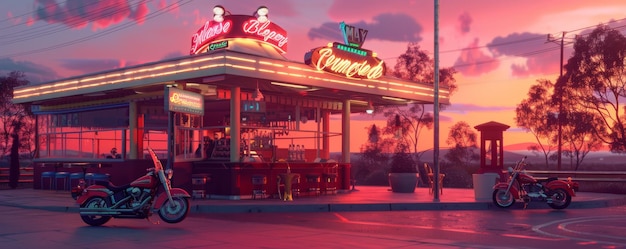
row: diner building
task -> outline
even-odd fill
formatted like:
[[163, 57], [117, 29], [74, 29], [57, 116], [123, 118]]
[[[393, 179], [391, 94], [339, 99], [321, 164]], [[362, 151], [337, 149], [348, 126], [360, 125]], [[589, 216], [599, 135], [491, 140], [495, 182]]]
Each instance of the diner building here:
[[[262, 6], [254, 15], [234, 15], [216, 5], [213, 18], [192, 34], [190, 53], [186, 56], [21, 87], [14, 90], [14, 103], [29, 104], [36, 117], [36, 145], [35, 188], [67, 188], [75, 179], [49, 177], [41, 172], [105, 173], [114, 184], [125, 184], [144, 174], [145, 169], [153, 166], [146, 148], [154, 149], [167, 167], [174, 168], [173, 185], [205, 197], [231, 199], [273, 197], [284, 187], [281, 182], [288, 170], [294, 177], [292, 187], [297, 195], [333, 193], [350, 188], [350, 114], [366, 112], [377, 106], [405, 105], [412, 102], [433, 103], [434, 95], [432, 84], [408, 81], [386, 75], [385, 64], [374, 52], [361, 47], [368, 31], [342, 23], [339, 27], [344, 35], [344, 41], [324, 44], [303, 55], [304, 61], [293, 61], [286, 59], [288, 40], [287, 32], [267, 18], [267, 8]], [[330, 140], [341, 142], [341, 157], [330, 158]], [[439, 103], [449, 103], [447, 89], [439, 89]], [[331, 115], [341, 118], [341, 128], [331, 130]]]

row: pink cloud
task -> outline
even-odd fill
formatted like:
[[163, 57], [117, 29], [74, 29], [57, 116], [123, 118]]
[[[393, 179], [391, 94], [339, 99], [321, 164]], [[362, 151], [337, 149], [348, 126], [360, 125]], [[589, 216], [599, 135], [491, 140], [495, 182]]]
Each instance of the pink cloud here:
[[93, 1], [69, 0], [62, 3], [58, 3], [54, 0], [36, 0], [35, 10], [35, 19], [44, 21], [50, 23], [61, 23], [69, 27], [80, 29], [92, 23], [92, 30], [103, 29], [111, 25], [121, 22], [127, 18], [135, 21], [140, 24], [145, 20], [145, 17], [149, 12], [145, 2], [137, 2], [126, 0], [107, 0]]
[[472, 76], [477, 76], [494, 70], [498, 67], [500, 63], [499, 61], [484, 53], [479, 49], [478, 44], [479, 39], [475, 39], [468, 47], [461, 52], [461, 54], [455, 63], [454, 68], [465, 75]]
[[463, 12], [458, 18], [457, 29], [461, 34], [465, 34], [469, 32], [471, 28], [471, 25], [473, 20], [469, 13], [467, 12]]

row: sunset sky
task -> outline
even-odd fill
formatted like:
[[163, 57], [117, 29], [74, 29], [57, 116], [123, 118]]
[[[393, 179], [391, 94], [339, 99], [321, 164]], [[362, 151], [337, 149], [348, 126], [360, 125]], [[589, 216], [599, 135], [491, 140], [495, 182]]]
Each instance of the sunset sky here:
[[[288, 31], [289, 43], [286, 57], [294, 61], [302, 62], [306, 51], [333, 41], [342, 41], [339, 22], [370, 30], [363, 47], [375, 51], [390, 67], [395, 63], [396, 57], [404, 52], [409, 42], [418, 42], [422, 48], [432, 54], [434, 47], [434, 1], [400, 0], [318, 0], [314, 1], [292, 0], [241, 0], [237, 1], [177, 0], [114, 0], [91, 1], [77, 0], [0, 0], [0, 74], [16, 70], [24, 72], [30, 81], [35, 83], [188, 55], [191, 37], [212, 15], [212, 6], [222, 4], [231, 14], [252, 14], [261, 4], [269, 7], [269, 19]], [[588, 32], [599, 24], [608, 24], [626, 33], [626, 0], [555, 0], [551, 1], [445, 0], [440, 2], [439, 26], [441, 67], [455, 66], [458, 90], [451, 98], [452, 105], [441, 113], [440, 135], [442, 148], [446, 146], [445, 141], [449, 127], [459, 121], [465, 121], [472, 127], [492, 120], [512, 126], [504, 135], [505, 145], [533, 142], [533, 137], [514, 125], [515, 107], [525, 97], [530, 86], [540, 79], [556, 80], [559, 72], [560, 44], [546, 41], [549, 33], [558, 38], [565, 32], [566, 41], [571, 41], [575, 35]], [[375, 122], [382, 124], [380, 116], [356, 115], [353, 119], [351, 151], [356, 152], [365, 141], [365, 127]], [[421, 136], [420, 148], [425, 150], [433, 147], [433, 131], [425, 131]], [[565, 62], [572, 52], [571, 45], [565, 45]], [[332, 151], [340, 151], [339, 144], [333, 143]], [[335, 121], [331, 126], [339, 128], [340, 123]]]

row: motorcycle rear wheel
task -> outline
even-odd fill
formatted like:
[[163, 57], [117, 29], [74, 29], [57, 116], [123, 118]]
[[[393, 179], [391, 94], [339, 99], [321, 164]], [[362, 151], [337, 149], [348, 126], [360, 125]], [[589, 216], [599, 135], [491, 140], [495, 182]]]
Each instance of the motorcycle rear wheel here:
[[572, 196], [565, 189], [559, 188], [550, 192], [550, 197], [552, 198], [552, 202], [547, 204], [552, 208], [555, 209], [564, 209], [566, 208], [570, 205]]
[[[87, 224], [93, 226], [100, 226], [104, 224], [109, 221], [112, 217], [110, 216], [87, 215], [81, 215], [81, 219]], [[81, 207], [82, 208], [107, 208], [108, 206], [106, 200], [101, 197], [95, 197], [91, 198], [84, 203]]]
[[163, 204], [159, 210], [159, 215], [162, 220], [168, 223], [176, 223], [180, 222], [185, 219], [188, 213], [189, 213], [190, 207], [188, 198], [182, 197], [172, 197], [173, 202], [170, 202], [170, 200], [166, 200]]
[[492, 196], [493, 203], [497, 206], [501, 208], [508, 208], [514, 204], [515, 203], [515, 199], [511, 193], [503, 189], [495, 189]]

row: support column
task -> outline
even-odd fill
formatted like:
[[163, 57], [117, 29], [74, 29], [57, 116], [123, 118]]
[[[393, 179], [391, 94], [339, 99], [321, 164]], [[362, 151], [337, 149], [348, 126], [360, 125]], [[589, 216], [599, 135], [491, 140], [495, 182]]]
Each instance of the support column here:
[[345, 100], [343, 104], [342, 121], [342, 153], [343, 163], [350, 163], [350, 108], [350, 100]]
[[241, 96], [240, 87], [231, 87], [230, 112], [230, 162], [239, 162], [241, 156], [240, 153], [240, 140], [241, 118], [240, 114], [241, 112]]
[[129, 122], [129, 147], [130, 145], [129, 152], [129, 158], [127, 159], [138, 159], [138, 135], [137, 130], [138, 132], [137, 125], [138, 127], [137, 112], [137, 103], [134, 101], [130, 101], [128, 106], [129, 110], [129, 114], [128, 118]]
[[328, 111], [324, 111], [323, 114], [323, 140], [322, 153], [321, 157], [324, 158], [329, 159], [330, 157], [330, 112]]

